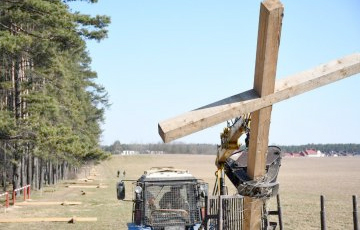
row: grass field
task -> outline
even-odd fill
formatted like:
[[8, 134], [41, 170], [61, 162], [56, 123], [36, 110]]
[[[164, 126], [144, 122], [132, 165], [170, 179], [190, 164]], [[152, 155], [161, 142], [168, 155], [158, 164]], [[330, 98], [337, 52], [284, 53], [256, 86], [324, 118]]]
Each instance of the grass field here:
[[[214, 163], [215, 157], [207, 155], [136, 155], [132, 156], [116, 156], [93, 167], [90, 176], [95, 180], [87, 182], [79, 180], [65, 181], [53, 187], [46, 187], [41, 191], [32, 193], [31, 202], [44, 201], [72, 201], [83, 202], [79, 205], [18, 206], [10, 207], [5, 213], [5, 208], [0, 206], [0, 220], [14, 218], [43, 217], [97, 217], [97, 222], [80, 222], [73, 224], [49, 222], [25, 223], [12, 223], [0, 224], [0, 229], [127, 229], [125, 224], [131, 221], [131, 215], [132, 203], [124, 201], [120, 202], [116, 199], [115, 185], [118, 179], [116, 175], [118, 170], [126, 171], [126, 179], [137, 179], [145, 170], [155, 166], [171, 166], [188, 169], [193, 175], [204, 180], [210, 184], [210, 191], [214, 182], [215, 167]], [[324, 195], [326, 200], [327, 224], [329, 230], [353, 229], [352, 220], [352, 195], [360, 195], [360, 157], [341, 157], [336, 158], [283, 158], [278, 180], [280, 184], [280, 192], [283, 215], [284, 229], [320, 229], [320, 194]], [[96, 184], [101, 184], [102, 188], [71, 188], [66, 185]], [[88, 168], [79, 175], [79, 179], [89, 177], [90, 169]], [[132, 199], [131, 186], [127, 186], [127, 198]], [[234, 193], [235, 189], [228, 183], [230, 193]], [[269, 200], [270, 207], [274, 206], [276, 200]], [[20, 196], [19, 201], [23, 201]]]

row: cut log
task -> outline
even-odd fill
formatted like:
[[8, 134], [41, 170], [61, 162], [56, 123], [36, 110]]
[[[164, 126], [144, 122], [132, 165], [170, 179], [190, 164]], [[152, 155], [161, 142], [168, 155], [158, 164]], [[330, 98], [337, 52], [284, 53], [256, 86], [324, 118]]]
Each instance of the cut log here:
[[72, 188], [106, 188], [109, 186], [101, 185], [68, 185], [65, 187]]
[[25, 201], [25, 202], [16, 203], [16, 206], [38, 206], [55, 205], [78, 205], [82, 204], [82, 202], [70, 201], [59, 202], [55, 201], [43, 202], [45, 201], [40, 202], [36, 201], [28, 202]]
[[[74, 218], [75, 217], [40, 217], [36, 218], [14, 218], [0, 219], [0, 223], [17, 223], [36, 222], [60, 222], [75, 223]], [[76, 217], [76, 222], [92, 222], [97, 221], [97, 217]]]

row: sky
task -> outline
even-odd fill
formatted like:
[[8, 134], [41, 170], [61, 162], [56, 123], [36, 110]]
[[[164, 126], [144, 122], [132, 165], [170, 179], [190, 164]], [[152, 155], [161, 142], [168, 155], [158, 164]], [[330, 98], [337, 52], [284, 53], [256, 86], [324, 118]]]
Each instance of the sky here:
[[[112, 21], [108, 38], [100, 42], [88, 41], [87, 45], [92, 61], [92, 69], [98, 73], [97, 82], [107, 89], [111, 106], [106, 112], [101, 141], [102, 145], [109, 145], [118, 140], [122, 143], [158, 143], [162, 141], [158, 133], [158, 123], [175, 116], [247, 90], [252, 89], [254, 74], [260, 1], [250, 0], [237, 1], [193, 0], [100, 0], [95, 5], [80, 1], [70, 4], [71, 9], [85, 14], [110, 16]], [[360, 53], [360, 0], [309, 0], [297, 1], [283, 0], [284, 14], [279, 53], [276, 79], [280, 79], [354, 53]], [[351, 77], [311, 91], [273, 105], [269, 138], [269, 144], [286, 145], [296, 145], [312, 143], [360, 143], [360, 73]], [[220, 144], [220, 134], [225, 126], [226, 122], [176, 140], [175, 142]]]

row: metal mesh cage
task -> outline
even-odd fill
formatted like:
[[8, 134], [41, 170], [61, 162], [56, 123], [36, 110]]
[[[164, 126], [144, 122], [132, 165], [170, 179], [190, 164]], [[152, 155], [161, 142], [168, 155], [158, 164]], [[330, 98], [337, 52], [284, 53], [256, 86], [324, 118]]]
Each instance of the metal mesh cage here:
[[175, 226], [179, 225], [184, 226], [194, 225], [201, 222], [199, 203], [197, 200], [197, 190], [196, 183], [183, 182], [179, 183], [167, 184], [147, 183], [144, 192], [144, 201], [146, 202], [144, 206], [144, 224], [148, 226], [156, 227]]
[[235, 230], [242, 230], [243, 218], [243, 197], [239, 195], [222, 195], [220, 196], [209, 196], [208, 198], [207, 205], [208, 209], [207, 210], [208, 214], [211, 218], [207, 222], [207, 229]]

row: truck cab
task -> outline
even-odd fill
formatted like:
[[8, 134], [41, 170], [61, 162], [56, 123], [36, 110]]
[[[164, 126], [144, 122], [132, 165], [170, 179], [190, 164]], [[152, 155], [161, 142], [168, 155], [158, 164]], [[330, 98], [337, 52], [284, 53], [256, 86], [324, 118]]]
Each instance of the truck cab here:
[[[186, 170], [170, 168], [151, 168], [142, 175], [138, 180], [133, 183], [134, 189], [133, 208], [132, 223], [127, 224], [129, 230], [141, 229], [145, 230], [195, 230], [199, 228], [204, 217], [205, 201], [205, 196], [207, 196], [208, 184], [197, 179]], [[117, 195], [119, 200], [124, 199], [125, 195], [124, 181], [120, 181], [117, 185]]]

